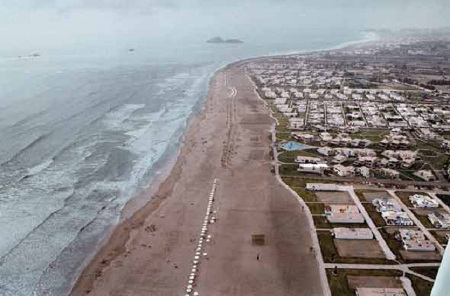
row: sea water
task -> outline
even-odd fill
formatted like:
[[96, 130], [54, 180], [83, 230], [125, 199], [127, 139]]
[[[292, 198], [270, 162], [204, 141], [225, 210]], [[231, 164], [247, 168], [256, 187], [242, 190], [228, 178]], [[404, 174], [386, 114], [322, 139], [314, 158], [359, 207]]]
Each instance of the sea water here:
[[164, 163], [175, 156], [188, 120], [199, 108], [207, 93], [209, 81], [216, 70], [230, 62], [254, 56], [329, 48], [366, 37], [356, 32], [340, 34], [306, 35], [294, 41], [273, 43], [266, 42], [237, 44], [184, 44], [163, 49], [159, 46], [138, 48], [134, 50], [109, 50], [101, 52], [50, 52], [39, 57], [25, 58], [10, 56], [0, 58], [0, 295], [68, 295], [76, 278], [96, 251], [104, 237], [119, 220], [121, 211], [128, 200], [149, 185]]

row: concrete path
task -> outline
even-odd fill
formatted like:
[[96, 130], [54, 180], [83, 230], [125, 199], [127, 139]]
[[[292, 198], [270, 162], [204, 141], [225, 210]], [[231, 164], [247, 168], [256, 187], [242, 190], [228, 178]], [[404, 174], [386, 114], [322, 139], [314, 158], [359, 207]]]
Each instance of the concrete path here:
[[352, 186], [345, 186], [347, 189], [347, 191], [350, 195], [354, 201], [360, 211], [364, 217], [366, 221], [366, 222], [374, 234], [375, 238], [379, 241], [380, 246], [385, 254], [387, 259], [391, 260], [395, 260], [396, 258], [395, 254], [391, 251], [378, 229], [371, 219], [369, 215], [356, 194]]
[[403, 276], [403, 277], [400, 278], [402, 282], [402, 285], [406, 292], [408, 296], [416, 296], [416, 294], [412, 286], [411, 280], [408, 278]]
[[[409, 269], [411, 266], [402, 264], [396, 265], [369, 264], [343, 264], [325, 263], [325, 268], [329, 269], [333, 269], [337, 266], [338, 269], [356, 269], [379, 270], [399, 270], [405, 273], [408, 273], [416, 276], [428, 281], [433, 282], [435, 280], [428, 277], [413, 271]], [[437, 265], [430, 265], [430, 267], [439, 266], [438, 262]], [[415, 264], [414, 267], [416, 267]]]

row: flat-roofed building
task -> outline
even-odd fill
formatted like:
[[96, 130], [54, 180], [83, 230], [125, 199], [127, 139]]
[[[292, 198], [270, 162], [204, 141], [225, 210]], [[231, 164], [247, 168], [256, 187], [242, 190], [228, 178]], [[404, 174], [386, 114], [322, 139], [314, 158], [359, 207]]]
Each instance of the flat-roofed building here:
[[368, 240], [373, 239], [373, 234], [369, 228], [350, 228], [340, 227], [338, 228], [334, 228], [333, 231], [334, 237], [337, 239], [349, 239]]
[[442, 213], [435, 211], [434, 213], [428, 214], [428, 218], [431, 223], [437, 228], [446, 228], [444, 229], [450, 228], [450, 215], [448, 214]]
[[357, 287], [355, 292], [357, 296], [406, 296], [406, 294], [402, 288], [375, 288]]
[[409, 197], [409, 198], [414, 207], [423, 208], [435, 208], [439, 207], [439, 203], [437, 201], [426, 195], [423, 195], [415, 194]]
[[309, 163], [305, 163], [303, 164], [299, 164], [298, 171], [301, 172], [309, 173], [322, 174], [328, 167], [328, 165], [324, 163], [313, 164]]

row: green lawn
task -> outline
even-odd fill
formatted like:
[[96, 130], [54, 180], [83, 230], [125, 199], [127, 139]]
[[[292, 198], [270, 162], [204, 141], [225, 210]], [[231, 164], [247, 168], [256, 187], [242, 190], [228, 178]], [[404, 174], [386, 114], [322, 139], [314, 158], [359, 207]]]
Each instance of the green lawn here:
[[410, 202], [409, 197], [415, 194], [426, 195], [428, 194], [424, 193], [408, 192], [399, 191], [396, 191], [395, 193], [397, 197], [399, 197], [404, 204], [408, 207], [413, 207], [412, 203]]
[[364, 197], [364, 193], [371, 193], [382, 192], [386, 192], [382, 190], [355, 190], [356, 195], [358, 196], [361, 202], [368, 202], [365, 196]]
[[429, 220], [427, 216], [428, 215], [421, 215], [417, 214], [415, 210], [412, 211], [417, 219], [427, 228], [435, 228], [434, 226]]
[[364, 208], [365, 208], [374, 224], [378, 227], [381, 227], [386, 226], [386, 222], [385, 221], [382, 217], [380, 213], [376, 211], [376, 207], [373, 204], [369, 203], [363, 203]]
[[413, 275], [409, 274], [406, 274], [407, 277], [411, 280], [413, 288], [415, 291], [416, 295], [429, 295], [431, 294], [431, 290], [433, 286], [433, 283], [422, 279]]
[[323, 214], [324, 212], [324, 204], [322, 203], [310, 203], [308, 204], [307, 204], [312, 214]]
[[430, 278], [435, 279], [438, 271], [439, 267], [410, 267], [409, 269], [413, 271], [421, 274]]
[[450, 195], [437, 194], [437, 197], [443, 201], [441, 202], [443, 202], [448, 206], [450, 206]]
[[321, 156], [313, 149], [311, 149], [292, 151], [285, 151], [281, 149], [279, 151], [278, 160], [285, 163], [294, 163], [297, 156], [298, 156], [319, 157]]

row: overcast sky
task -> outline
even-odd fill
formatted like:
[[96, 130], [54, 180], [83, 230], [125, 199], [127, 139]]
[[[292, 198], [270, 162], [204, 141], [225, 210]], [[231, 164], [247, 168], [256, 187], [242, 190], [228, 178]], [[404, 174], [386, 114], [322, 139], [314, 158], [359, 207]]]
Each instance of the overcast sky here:
[[230, 38], [243, 38], [247, 40], [255, 40], [259, 38], [274, 38], [300, 30], [321, 30], [330, 28], [334, 30], [378, 28], [431, 27], [450, 26], [450, 1], [446, 0], [409, 1], [401, 0], [266, 0], [145, 0], [0, 0], [0, 44], [2, 49], [27, 50], [64, 47], [78, 45], [86, 46], [102, 42], [106, 44], [118, 44], [137, 41], [159, 42], [163, 41], [172, 42], [189, 39], [200, 40], [218, 35]]

